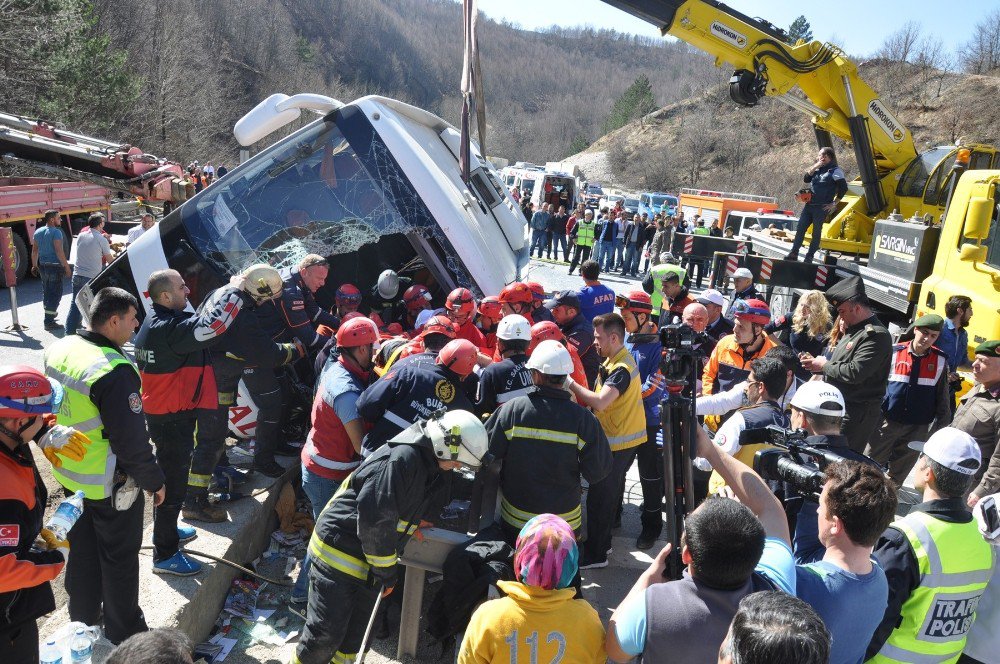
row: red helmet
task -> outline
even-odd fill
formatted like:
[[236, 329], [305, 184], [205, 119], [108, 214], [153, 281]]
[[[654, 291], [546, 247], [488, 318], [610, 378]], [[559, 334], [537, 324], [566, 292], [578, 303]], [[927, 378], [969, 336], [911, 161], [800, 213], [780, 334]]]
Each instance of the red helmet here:
[[421, 284], [414, 284], [407, 289], [403, 295], [403, 300], [406, 310], [410, 312], [417, 311], [428, 308], [432, 299], [432, 297], [428, 289]]
[[354, 284], [346, 283], [338, 287], [335, 293], [335, 301], [338, 306], [356, 305], [361, 303], [362, 296], [361, 292]]
[[627, 291], [623, 296], [616, 296], [616, 304], [619, 308], [641, 313], [651, 313], [653, 309], [651, 296], [644, 291], [635, 289]]
[[476, 305], [474, 297], [471, 291], [465, 288], [455, 288], [448, 296], [445, 303], [445, 308], [450, 312], [462, 315], [474, 315], [476, 311]]
[[336, 336], [337, 346], [340, 348], [351, 348], [374, 344], [379, 341], [376, 325], [371, 319], [362, 316], [360, 317], [355, 317], [350, 320], [343, 322], [337, 331]]
[[47, 377], [37, 369], [24, 365], [7, 365], [0, 367], [0, 418], [19, 418], [57, 412], [60, 407], [63, 396], [63, 387], [57, 382]]
[[767, 303], [758, 299], [750, 299], [748, 300], [737, 300], [733, 305], [734, 315], [736, 319], [744, 320], [752, 324], [763, 325], [770, 323], [771, 317], [771, 313]]
[[532, 303], [534, 295], [530, 288], [524, 283], [516, 282], [504, 288], [500, 293], [498, 299], [500, 303], [505, 303], [509, 304], [518, 303]]
[[531, 328], [531, 338], [528, 351], [529, 355], [540, 342], [547, 340], [563, 341], [566, 337], [557, 324], [552, 321], [542, 321], [534, 324]]
[[497, 321], [502, 318], [501, 306], [497, 296], [486, 296], [480, 303], [478, 307], [479, 313], [484, 317]]
[[428, 319], [421, 331], [420, 336], [425, 336], [429, 334], [443, 334], [451, 339], [455, 339], [457, 332], [453, 322], [445, 316], [441, 315], [435, 315]]
[[544, 287], [538, 282], [528, 281], [524, 284], [531, 290], [534, 300], [544, 301], [547, 297]]
[[470, 375], [473, 371], [478, 359], [478, 349], [472, 342], [465, 339], [454, 339], [446, 344], [439, 353], [436, 362], [464, 378]]
[[361, 312], [357, 311], [352, 311], [345, 314], [341, 319], [342, 324], [354, 319], [361, 317], [366, 317]]

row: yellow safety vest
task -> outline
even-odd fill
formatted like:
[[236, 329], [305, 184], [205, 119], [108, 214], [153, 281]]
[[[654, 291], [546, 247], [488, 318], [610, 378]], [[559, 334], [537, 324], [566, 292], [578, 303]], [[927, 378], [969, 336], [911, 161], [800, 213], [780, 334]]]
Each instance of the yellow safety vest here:
[[90, 397], [90, 390], [94, 383], [119, 365], [126, 364], [138, 373], [134, 364], [116, 349], [108, 346], [99, 346], [74, 334], [53, 344], [45, 353], [45, 374], [63, 384], [65, 394], [57, 419], [58, 424], [74, 428], [90, 438], [91, 443], [80, 461], [64, 458], [62, 467], [53, 467], [53, 474], [63, 487], [71, 491], [83, 491], [87, 499], [100, 500], [110, 496], [116, 465], [116, 456], [111, 450], [99, 410]]
[[580, 221], [577, 225], [577, 231], [576, 242], [578, 246], [589, 247], [593, 246], [594, 242], [595, 222], [587, 223]]
[[686, 270], [676, 265], [668, 264], [653, 265], [650, 271], [653, 282], [653, 292], [651, 295], [651, 301], [654, 313], [659, 312], [663, 304], [662, 283], [665, 277], [669, 274], [677, 274], [679, 279], [683, 283], [686, 277]]
[[[642, 383], [639, 371], [632, 356], [627, 347], [623, 347], [613, 358], [606, 359], [602, 366], [605, 371], [603, 375], [608, 376], [617, 369], [624, 368], [630, 373], [631, 379], [629, 385], [624, 394], [620, 394], [606, 409], [595, 414], [607, 437], [612, 451], [620, 451], [641, 445], [646, 439], [646, 421], [642, 401]], [[604, 380], [599, 377], [595, 386], [595, 391], [600, 393]]]
[[920, 583], [903, 605], [899, 622], [877, 655], [868, 661], [875, 663], [938, 664], [957, 661], [963, 651], [968, 633], [975, 619], [976, 607], [992, 575], [994, 560], [993, 548], [980, 535], [975, 521], [964, 523], [949, 523], [922, 512], [914, 512], [892, 524], [907, 537], [918, 564]]

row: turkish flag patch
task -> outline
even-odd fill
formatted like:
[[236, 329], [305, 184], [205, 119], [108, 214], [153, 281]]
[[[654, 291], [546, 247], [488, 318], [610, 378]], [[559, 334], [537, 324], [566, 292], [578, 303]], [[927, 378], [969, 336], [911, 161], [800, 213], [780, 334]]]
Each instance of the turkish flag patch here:
[[5, 525], [0, 525], [0, 547], [18, 547], [20, 528], [19, 524], [9, 524]]

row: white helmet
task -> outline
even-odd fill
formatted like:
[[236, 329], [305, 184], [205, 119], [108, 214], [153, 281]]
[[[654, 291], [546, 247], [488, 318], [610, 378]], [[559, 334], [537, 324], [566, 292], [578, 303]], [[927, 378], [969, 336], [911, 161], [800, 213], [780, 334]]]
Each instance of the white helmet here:
[[556, 376], [567, 376], [573, 373], [574, 365], [569, 352], [558, 340], [546, 340], [539, 343], [535, 348], [525, 366], [529, 369], [535, 370], [545, 375]]
[[488, 437], [484, 426], [480, 419], [470, 412], [463, 410], [455, 410], [444, 413], [441, 417], [432, 416], [426, 423], [425, 430], [431, 441], [435, 454], [440, 461], [457, 461], [464, 465], [473, 469], [478, 469], [488, 449]]
[[527, 319], [523, 316], [516, 314], [512, 314], [502, 318], [497, 327], [496, 334], [498, 339], [505, 340], [517, 340], [530, 341], [531, 337], [531, 327]]
[[808, 381], [799, 386], [789, 405], [799, 410], [816, 415], [822, 415], [836, 417], [843, 417], [846, 411], [845, 402], [841, 391], [831, 384], [821, 381]]
[[255, 264], [244, 270], [242, 274], [243, 280], [242, 288], [258, 303], [270, 300], [280, 296], [283, 289], [283, 282], [278, 270], [267, 264]]
[[380, 274], [377, 280], [377, 293], [385, 300], [391, 300], [397, 296], [399, 289], [399, 278], [397, 273], [391, 269], [387, 269]]

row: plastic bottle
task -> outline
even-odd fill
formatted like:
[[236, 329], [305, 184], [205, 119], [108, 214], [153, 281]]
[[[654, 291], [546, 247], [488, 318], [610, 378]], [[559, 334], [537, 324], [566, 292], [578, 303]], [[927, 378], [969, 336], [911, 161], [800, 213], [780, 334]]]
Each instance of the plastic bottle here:
[[63, 500], [59, 505], [56, 511], [45, 525], [55, 536], [58, 540], [66, 540], [68, 532], [70, 531], [82, 514], [83, 509], [84, 491], [78, 491], [73, 495]]
[[63, 660], [62, 655], [62, 651], [54, 640], [49, 640], [40, 649], [40, 664], [62, 664]]
[[77, 629], [71, 641], [71, 660], [72, 664], [91, 664], [92, 660], [93, 641], [89, 635], [82, 629]]

